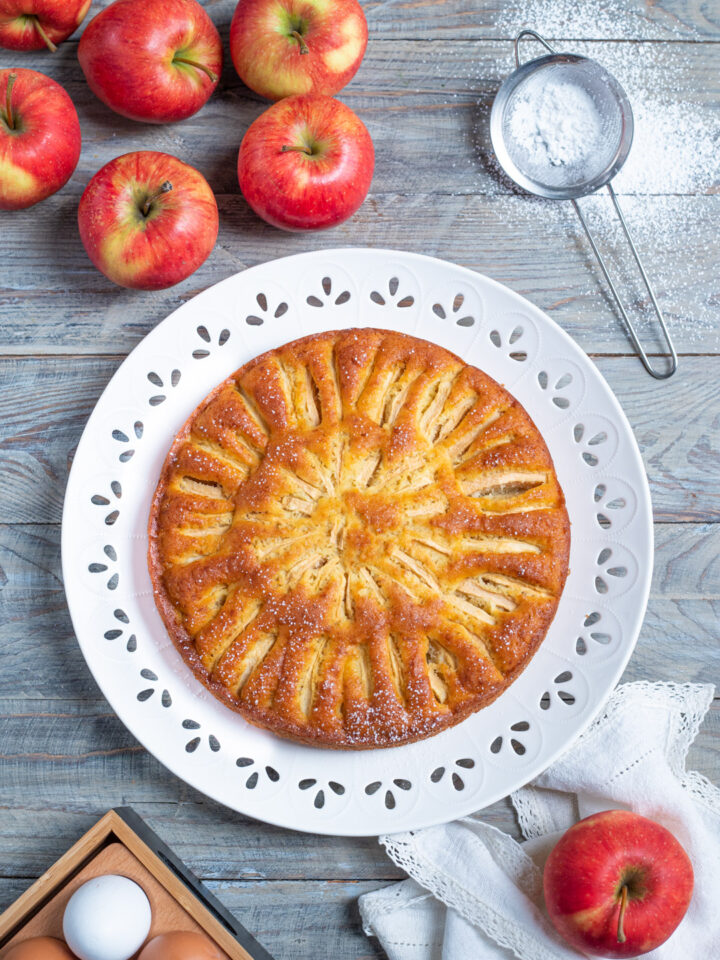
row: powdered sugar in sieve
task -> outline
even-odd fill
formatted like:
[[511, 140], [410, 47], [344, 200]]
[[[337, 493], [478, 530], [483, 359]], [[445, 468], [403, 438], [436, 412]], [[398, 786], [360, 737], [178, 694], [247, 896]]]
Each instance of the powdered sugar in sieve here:
[[606, 84], [588, 82], [586, 63], [551, 64], [530, 74], [510, 95], [503, 116], [503, 135], [509, 153], [515, 164], [538, 182], [562, 188], [584, 185], [611, 166], [617, 154], [622, 136], [622, 117]]
[[[630, 151], [634, 129], [632, 109], [624, 90], [611, 74], [593, 59], [571, 54], [557, 54], [537, 32], [525, 29], [515, 39], [516, 70], [503, 82], [494, 100], [490, 120], [491, 139], [500, 164], [514, 181], [529, 192], [548, 199], [564, 199], [572, 202], [627, 328], [629, 336], [646, 370], [656, 379], [666, 379], [677, 369], [677, 356], [662, 314], [629, 231], [610, 181], [621, 168]], [[655, 311], [668, 348], [666, 369], [661, 371], [652, 365], [631, 321], [577, 201], [606, 186]], [[549, 51], [548, 55], [520, 64], [519, 43], [525, 36], [534, 38]]]

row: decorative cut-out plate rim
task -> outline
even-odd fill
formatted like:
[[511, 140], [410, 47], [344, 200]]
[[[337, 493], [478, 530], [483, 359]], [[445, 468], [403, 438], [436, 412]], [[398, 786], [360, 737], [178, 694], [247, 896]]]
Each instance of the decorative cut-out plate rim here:
[[[110, 705], [138, 740], [176, 775], [221, 804], [271, 824], [318, 833], [357, 836], [419, 828], [461, 817], [492, 803], [534, 778], [567, 749], [600, 711], [631, 656], [645, 613], [652, 571], [652, 517], [648, 482], [630, 425], [605, 380], [575, 342], [541, 310], [507, 287], [467, 268], [418, 254], [353, 247], [299, 254], [261, 264], [217, 283], [181, 306], [153, 329], [122, 363], [98, 401], [78, 445], [66, 493], [62, 534], [63, 575], [73, 624], [86, 661]], [[145, 562], [147, 508], [162, 463], [173, 436], [196, 405], [217, 383], [253, 356], [308, 333], [353, 326], [387, 327], [437, 342], [489, 373], [519, 398], [544, 434], [566, 495], [572, 524], [571, 572], [555, 619], [538, 653], [506, 693], [459, 725], [418, 743], [383, 750], [337, 751], [296, 745], [252, 726], [208, 694], [190, 674], [167, 637], [153, 605]]]

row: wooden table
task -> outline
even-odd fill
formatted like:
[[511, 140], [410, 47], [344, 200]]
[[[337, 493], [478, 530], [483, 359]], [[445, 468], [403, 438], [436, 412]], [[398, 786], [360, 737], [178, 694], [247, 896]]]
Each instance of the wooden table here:
[[[141, 748], [111, 712], [86, 668], [73, 636], [62, 587], [59, 547], [62, 502], [68, 467], [85, 421], [102, 389], [126, 353], [170, 311], [210, 284], [258, 262], [303, 250], [349, 245], [394, 247], [440, 256], [486, 273], [535, 301], [588, 350], [618, 396], [635, 430], [650, 478], [656, 522], [655, 576], [646, 621], [625, 679], [712, 680], [718, 676], [718, 617], [720, 609], [720, 347], [718, 327], [694, 325], [697, 310], [720, 305], [719, 186], [671, 198], [645, 194], [626, 199], [631, 221], [650, 217], [667, 203], [686, 224], [681, 246], [659, 230], [643, 250], [661, 272], [660, 292], [681, 355], [679, 373], [667, 383], [654, 382], [631, 354], [625, 334], [612, 314], [586, 243], [580, 239], [569, 208], [552, 208], [512, 193], [487, 164], [486, 116], [495, 88], [512, 66], [511, 29], [498, 27], [504, 0], [388, 0], [365, 3], [372, 37], [360, 73], [341, 96], [366, 121], [376, 145], [377, 165], [371, 195], [354, 219], [328, 234], [286, 235], [264, 225], [251, 213], [236, 188], [236, 153], [243, 132], [266, 105], [244, 88], [228, 63], [219, 92], [197, 116], [177, 126], [147, 127], [116, 117], [91, 95], [76, 62], [77, 39], [64, 43], [56, 55], [0, 53], [0, 66], [25, 65], [48, 72], [65, 86], [78, 107], [85, 141], [78, 169], [66, 188], [34, 210], [0, 215], [0, 483], [0, 632], [1, 646], [0, 907], [6, 906], [111, 805], [131, 803], [277, 957], [377, 957], [382, 953], [360, 930], [356, 897], [401, 876], [375, 841], [301, 835], [264, 825], [217, 806], [175, 778]], [[117, 289], [90, 265], [75, 228], [78, 198], [91, 175], [111, 157], [139, 148], [166, 150], [199, 167], [217, 194], [221, 220], [219, 241], [211, 258], [194, 276], [171, 290], [150, 294]], [[701, 106], [720, 119], [720, 6], [693, 0], [625, 0], [652, 41], [637, 44], [603, 19], [604, 42], [564, 44], [602, 56], [684, 64], [684, 85], [670, 78], [661, 92], [667, 101]], [[720, 699], [716, 702], [691, 753], [691, 766], [720, 779]], [[233, 0], [211, 0], [206, 5], [227, 43]], [[508, 801], [486, 810], [492, 823], [518, 834]], [[576, 31], [568, 39], [594, 40]]]

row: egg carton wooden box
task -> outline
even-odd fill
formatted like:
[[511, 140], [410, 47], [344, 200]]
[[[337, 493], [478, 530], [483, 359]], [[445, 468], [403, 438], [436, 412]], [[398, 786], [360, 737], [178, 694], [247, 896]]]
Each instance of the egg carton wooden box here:
[[136, 881], [145, 891], [151, 903], [153, 919], [149, 937], [176, 930], [188, 930], [206, 934], [232, 960], [274, 960], [271, 956], [234, 918], [142, 820], [131, 808], [121, 807], [110, 811], [95, 825], [0, 916], [0, 956], [13, 944], [37, 936], [54, 936], [62, 939], [62, 918], [67, 901], [80, 885], [93, 877], [112, 873], [126, 876]]

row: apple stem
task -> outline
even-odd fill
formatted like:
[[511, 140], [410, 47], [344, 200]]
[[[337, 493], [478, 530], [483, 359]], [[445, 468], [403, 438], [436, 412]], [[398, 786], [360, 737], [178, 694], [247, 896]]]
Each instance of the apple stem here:
[[210, 78], [211, 82], [215, 83], [218, 79], [216, 74], [202, 63], [187, 58], [174, 56], [173, 61], [175, 63], [180, 63], [192, 66], [202, 71]]
[[309, 147], [305, 146], [297, 145], [283, 145], [281, 148], [281, 152], [289, 152], [293, 151], [298, 152], [302, 152], [309, 156], [312, 156], [312, 151]]
[[302, 55], [307, 54], [310, 52], [306, 42], [303, 37], [298, 30], [293, 30], [291, 34], [298, 42], [300, 46], [300, 52]]
[[173, 189], [172, 185], [170, 181], [164, 181], [161, 185], [157, 192], [149, 197], [148, 197], [143, 206], [142, 211], [144, 217], [148, 216], [152, 205], [161, 195], [170, 191]]
[[36, 29], [43, 41], [51, 52], [57, 52], [57, 46], [50, 40], [37, 17], [33, 15], [34, 23]]
[[626, 942], [626, 937], [623, 926], [625, 911], [627, 906], [628, 896], [628, 889], [626, 884], [624, 884], [621, 889], [620, 909], [619, 912], [617, 934], [617, 942], [622, 943]]
[[17, 79], [17, 75], [13, 73], [8, 76], [6, 91], [6, 118], [7, 124], [10, 129], [15, 129], [15, 121], [12, 110], [12, 105], [11, 103], [13, 87]]

